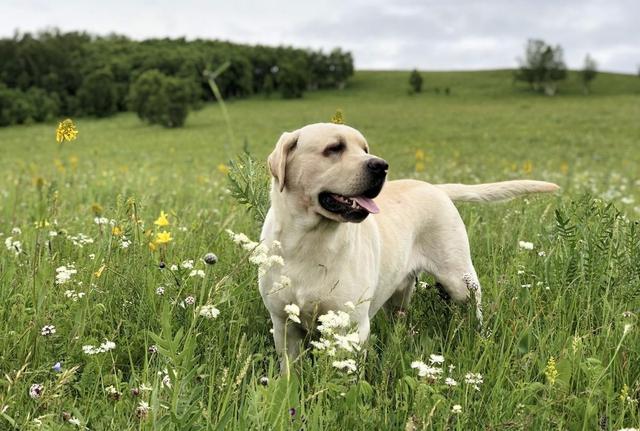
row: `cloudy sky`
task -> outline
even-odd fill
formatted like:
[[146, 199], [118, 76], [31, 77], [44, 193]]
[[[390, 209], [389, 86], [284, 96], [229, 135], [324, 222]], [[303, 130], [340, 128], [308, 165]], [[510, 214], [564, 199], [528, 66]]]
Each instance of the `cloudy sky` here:
[[357, 69], [398, 69], [453, 70], [515, 67], [528, 38], [540, 38], [563, 47], [567, 64], [572, 68], [579, 68], [588, 52], [596, 59], [601, 70], [636, 73], [640, 64], [640, 0], [536, 0], [462, 0], [458, 1], [404, 0], [328, 0], [324, 1], [214, 0], [0, 0], [0, 37], [11, 37], [15, 30], [32, 31], [54, 27], [64, 30], [86, 30], [96, 34], [121, 33], [136, 39], [155, 37], [215, 38], [248, 43], [279, 44], [328, 49], [339, 46], [354, 52]]

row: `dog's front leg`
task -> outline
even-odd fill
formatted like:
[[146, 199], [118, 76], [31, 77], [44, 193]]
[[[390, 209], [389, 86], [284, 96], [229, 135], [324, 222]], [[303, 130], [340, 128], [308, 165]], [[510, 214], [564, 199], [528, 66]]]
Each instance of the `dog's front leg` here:
[[280, 370], [282, 375], [289, 375], [291, 363], [297, 359], [300, 353], [300, 344], [304, 336], [304, 332], [299, 325], [291, 321], [276, 315], [271, 314], [273, 326], [273, 335], [276, 350], [280, 360]]

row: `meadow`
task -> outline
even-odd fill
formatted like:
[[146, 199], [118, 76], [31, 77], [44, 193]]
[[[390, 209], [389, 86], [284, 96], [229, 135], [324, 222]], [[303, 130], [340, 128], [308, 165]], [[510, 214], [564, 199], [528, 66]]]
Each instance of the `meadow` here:
[[[231, 130], [216, 104], [190, 114], [183, 129], [166, 129], [144, 124], [132, 113], [106, 119], [77, 118], [78, 140], [56, 144], [56, 123], [0, 128], [0, 430], [128, 429], [347, 430], [373, 429], [606, 430], [640, 427], [640, 335], [637, 323], [640, 310], [640, 78], [600, 73], [589, 96], [583, 95], [574, 75], [556, 98], [536, 95], [512, 84], [510, 71], [424, 73], [425, 92], [408, 96], [408, 72], [357, 72], [345, 90], [309, 93], [299, 100], [255, 98], [227, 101]], [[378, 314], [373, 322], [372, 337], [360, 350], [338, 350], [336, 358], [310, 346], [289, 377], [281, 376], [270, 332], [271, 322], [257, 290], [257, 267], [251, 263], [251, 251], [234, 242], [229, 230], [257, 241], [268, 179], [264, 161], [281, 133], [309, 123], [328, 121], [339, 107], [347, 123], [363, 132], [373, 152], [390, 162], [390, 179], [410, 177], [432, 182], [479, 182], [526, 178], [554, 181], [563, 188], [559, 193], [487, 205], [459, 205], [468, 230], [474, 262], [484, 290], [485, 324], [482, 332], [473, 321], [473, 310], [445, 302], [424, 276], [409, 309], [397, 315]], [[358, 368], [350, 374], [333, 366], [335, 359], [354, 359]]]

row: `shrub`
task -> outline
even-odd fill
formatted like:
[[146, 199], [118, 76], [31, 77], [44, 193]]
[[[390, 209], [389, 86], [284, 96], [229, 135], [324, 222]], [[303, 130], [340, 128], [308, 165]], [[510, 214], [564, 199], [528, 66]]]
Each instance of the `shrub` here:
[[4, 86], [0, 86], [0, 126], [5, 126], [13, 124], [22, 124], [32, 117], [32, 106], [29, 99], [24, 92], [16, 89], [11, 89]]
[[189, 107], [191, 100], [191, 92], [188, 83], [178, 78], [167, 77], [164, 82], [164, 87], [163, 89], [166, 95], [165, 99], [167, 104], [163, 123], [162, 124], [168, 127], [182, 127], [188, 114]]
[[303, 93], [307, 86], [308, 78], [304, 72], [305, 69], [299, 63], [301, 62], [286, 62], [278, 69], [277, 76], [278, 87], [281, 93], [282, 97], [286, 99], [299, 98], [303, 97]]
[[31, 114], [34, 121], [39, 122], [43, 122], [54, 116], [58, 112], [59, 106], [59, 102], [55, 97], [50, 95], [45, 91], [39, 88], [33, 87], [28, 90], [26, 94], [28, 99], [29, 99], [32, 110]]
[[150, 70], [140, 75], [131, 86], [129, 97], [130, 109], [136, 112], [139, 118], [152, 124], [160, 124], [166, 127], [179, 127], [183, 126], [187, 115], [191, 97], [191, 92], [188, 83], [181, 79], [167, 76], [157, 70]]
[[117, 91], [113, 74], [109, 68], [103, 68], [90, 73], [84, 80], [78, 92], [81, 107], [84, 113], [101, 117], [105, 117], [114, 114], [117, 110]]
[[420, 93], [422, 89], [423, 79], [417, 69], [414, 69], [411, 73], [409, 77], [410, 91], [410, 93]]

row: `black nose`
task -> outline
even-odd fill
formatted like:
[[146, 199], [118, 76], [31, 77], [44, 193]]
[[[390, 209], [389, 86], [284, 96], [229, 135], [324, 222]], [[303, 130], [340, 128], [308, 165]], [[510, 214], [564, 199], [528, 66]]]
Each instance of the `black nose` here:
[[388, 164], [385, 160], [378, 158], [371, 158], [366, 163], [368, 168], [372, 173], [379, 174], [385, 173], [388, 169], [389, 165]]

